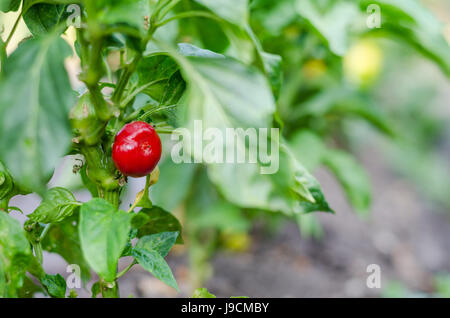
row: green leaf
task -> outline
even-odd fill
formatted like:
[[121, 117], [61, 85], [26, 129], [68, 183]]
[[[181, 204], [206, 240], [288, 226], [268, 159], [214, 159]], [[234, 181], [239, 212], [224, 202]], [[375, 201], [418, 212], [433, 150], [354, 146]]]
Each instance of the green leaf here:
[[130, 228], [131, 215], [117, 209], [111, 204], [103, 199], [95, 198], [88, 202], [83, 204], [80, 211], [80, 220], [79, 231], [81, 246], [85, 259], [96, 273], [107, 281], [112, 282], [115, 278], [118, 260], [122, 253], [126, 245]]
[[439, 297], [448, 298], [450, 298], [450, 275], [446, 274], [438, 274], [434, 279], [434, 287]]
[[[168, 212], [157, 206], [154, 206], [150, 209], [144, 208], [135, 216], [139, 216], [143, 214], [149, 217], [147, 221], [144, 225], [140, 224], [138, 231], [138, 237], [164, 232], [179, 232], [176, 242], [178, 244], [182, 244], [183, 240], [181, 236], [182, 229], [181, 225], [175, 216]], [[132, 221], [132, 227], [136, 226], [135, 219], [134, 217]]]
[[189, 57], [193, 57], [214, 58], [224, 58], [224, 55], [216, 53], [212, 51], [205, 49], [199, 48], [195, 46], [188, 43], [179, 43], [178, 46], [178, 51], [182, 56]]
[[296, 12], [295, 6], [296, 0], [290, 0], [276, 1], [268, 0], [270, 1], [263, 0], [261, 1], [253, 1], [251, 5], [252, 7], [252, 21], [257, 21], [264, 27], [264, 31], [279, 37], [283, 29], [298, 19], [298, 15]]
[[0, 201], [8, 196], [10, 196], [14, 188], [14, 184], [13, 180], [11, 176], [4, 165], [0, 162]]
[[33, 255], [31, 258], [31, 261], [27, 269], [30, 274], [36, 278], [40, 280], [45, 274], [45, 272], [43, 268], [41, 263], [39, 261], [36, 256]]
[[[135, 239], [137, 235], [137, 229], [133, 228], [132, 228], [129, 233], [127, 243], [123, 251], [122, 252], [121, 257], [130, 256], [132, 255], [133, 243], [133, 239]], [[137, 216], [136, 214], [132, 220], [133, 223], [133, 219]], [[145, 216], [147, 215], [142, 215]]]
[[[18, 290], [18, 292], [17, 296], [20, 298], [33, 298], [35, 293], [44, 293], [43, 289], [39, 286], [34, 283], [28, 276], [25, 276], [24, 281], [22, 288]], [[0, 285], [0, 290], [2, 289], [1, 286], [1, 282]]]
[[67, 217], [73, 214], [74, 210], [78, 207], [79, 204], [72, 193], [68, 190], [64, 188], [59, 187], [55, 187], [50, 189], [45, 195], [45, 197], [37, 208], [32, 214], [28, 215], [29, 219], [36, 222], [45, 223], [54, 223], [59, 222], [63, 220]]
[[282, 60], [281, 56], [264, 52], [260, 52], [263, 61], [264, 69], [267, 75], [272, 88], [273, 93], [276, 99], [278, 98], [281, 88], [283, 75], [282, 70]]
[[13, 11], [17, 11], [19, 9], [21, 2], [21, 0], [0, 0], [0, 11], [5, 12]]
[[271, 86], [274, 97], [277, 99], [279, 96], [283, 78], [282, 61], [282, 57], [278, 55], [265, 52], [263, 48], [261, 43], [250, 27], [249, 26], [246, 30], [247, 35], [252, 41], [257, 53], [259, 59], [256, 63], [265, 74], [268, 79]]
[[53, 223], [42, 241], [42, 248], [49, 252], [59, 254], [69, 264], [78, 264], [80, 267], [82, 280], [85, 282], [89, 281], [90, 277], [90, 268], [83, 255], [78, 231], [79, 219], [79, 213], [77, 209], [72, 216], [66, 218], [62, 221], [57, 223]]
[[138, 213], [133, 215], [131, 222], [132, 229], [135, 230], [136, 230], [143, 226], [148, 222], [149, 222], [150, 218], [146, 213], [140, 213], [140, 212]]
[[112, 25], [125, 23], [145, 33], [145, 17], [150, 16], [150, 5], [148, 0], [97, 0], [95, 2], [97, 17], [100, 22], [105, 24]]
[[[370, 194], [371, 192], [369, 179], [365, 171], [356, 161], [351, 155], [339, 150], [328, 149], [321, 138], [309, 130], [299, 130], [292, 138], [289, 143], [296, 158], [306, 165], [310, 169], [314, 169], [320, 165], [324, 164], [329, 167], [336, 176], [346, 192], [350, 202], [357, 212], [363, 214], [367, 214], [370, 204]], [[317, 226], [312, 221], [312, 223], [302, 217], [299, 218], [307, 224], [301, 228], [310, 226], [313, 231]], [[304, 232], [309, 232], [309, 229], [305, 229]]]
[[185, 90], [186, 84], [179, 71], [177, 71], [167, 79], [163, 77], [156, 85], [152, 85], [143, 92], [158, 99], [158, 105], [150, 103], [139, 109], [140, 114], [137, 120], [149, 122], [164, 122], [173, 127], [178, 127], [179, 125], [177, 114], [177, 105]]
[[99, 282], [96, 282], [92, 285], [91, 290], [91, 298], [96, 298], [101, 292], [101, 286]]
[[60, 274], [52, 275], [45, 274], [41, 279], [41, 282], [48, 292], [50, 296], [57, 298], [65, 298], [66, 288], [66, 282], [65, 280]]
[[68, 116], [69, 109], [74, 104], [74, 97], [64, 65], [64, 59], [72, 52], [64, 40], [53, 35], [38, 39], [30, 39], [22, 43], [11, 55], [7, 60], [2, 70], [0, 81], [0, 143], [0, 149], [9, 149], [0, 153], [1, 160], [6, 165], [18, 184], [35, 191], [43, 192], [44, 187], [51, 175], [59, 159], [64, 155], [71, 143], [71, 131]]
[[208, 292], [209, 291], [205, 288], [197, 288], [196, 290], [195, 288], [192, 298], [216, 298], [216, 296]]
[[15, 297], [17, 294], [17, 290], [23, 286], [26, 270], [31, 261], [32, 256], [29, 242], [27, 240], [24, 232], [19, 222], [4, 212], [0, 212], [0, 297]]
[[[37, 3], [28, 9], [23, 16], [23, 19], [31, 33], [35, 36], [42, 36], [47, 34], [53, 30], [57, 25], [66, 23], [66, 20], [70, 14], [66, 10], [66, 5], [57, 4], [41, 3]], [[60, 32], [64, 31], [62, 28]]]
[[249, 163], [237, 164], [209, 165], [208, 169], [209, 175], [211, 179], [218, 187], [226, 199], [242, 207], [255, 208], [278, 212], [282, 212], [288, 215], [292, 215], [298, 213], [306, 213], [318, 211], [328, 212], [332, 212], [317, 181], [294, 157], [286, 145], [281, 143], [279, 153], [279, 169], [273, 174], [261, 174], [259, 165]]
[[345, 152], [337, 150], [329, 150], [324, 157], [324, 164], [330, 168], [333, 173], [334, 173], [344, 189], [350, 202], [357, 212], [363, 215], [367, 214], [369, 210], [371, 199], [371, 189], [369, 179], [365, 170], [351, 155]]
[[296, 221], [302, 238], [312, 238], [321, 239], [324, 235], [322, 226], [316, 216], [317, 215], [311, 214], [300, 214], [296, 216]]
[[326, 146], [323, 141], [321, 137], [316, 134], [312, 131], [304, 129], [305, 130], [299, 130], [290, 138], [289, 142], [290, 148], [296, 159], [300, 162], [310, 171], [314, 171], [322, 162], [322, 160], [326, 152]]
[[50, 297], [57, 298], [65, 298], [66, 290], [67, 288], [65, 279], [59, 274], [53, 275], [46, 274], [41, 264], [36, 257], [32, 257], [32, 261], [28, 268], [28, 272], [39, 280], [46, 292]]
[[[178, 21], [179, 37], [180, 38], [192, 37], [193, 33], [195, 35], [192, 44], [210, 49], [215, 52], [223, 53], [230, 46], [230, 42], [222, 29], [220, 21], [212, 19], [206, 19], [202, 17], [196, 18], [195, 17], [188, 19], [182, 19]], [[201, 5], [195, 5], [189, 10], [197, 10], [201, 9]]]
[[392, 127], [394, 126], [384, 110], [377, 105], [374, 104], [372, 100], [365, 95], [354, 91], [353, 89], [339, 87], [331, 87], [313, 96], [297, 107], [290, 113], [291, 119], [302, 119], [312, 117], [322, 118], [330, 114], [342, 117], [355, 117], [360, 118], [366, 121], [383, 133], [389, 136], [394, 136], [395, 132]]
[[437, 63], [448, 76], [450, 76], [450, 47], [443, 34], [444, 26], [430, 11], [417, 0], [405, 0], [401, 1], [389, 0], [361, 0], [361, 7], [366, 9], [369, 4], [376, 4], [380, 6], [380, 10], [382, 17], [382, 28], [373, 30], [376, 32], [384, 33], [388, 32], [397, 36], [399, 39], [407, 42], [426, 56]]
[[207, 0], [194, 0], [198, 3], [204, 6], [209, 9], [218, 16], [227, 21], [233, 24], [244, 27], [248, 24], [248, 0], [217, 0], [213, 1]]
[[171, 76], [167, 82], [160, 104], [165, 105], [172, 105], [177, 103], [181, 97], [185, 90], [186, 86], [186, 84], [181, 75], [179, 71], [178, 71]]
[[150, 195], [153, 203], [169, 211], [175, 209], [187, 196], [190, 190], [191, 183], [193, 182], [194, 175], [197, 169], [197, 166], [190, 164], [176, 164], [169, 158], [159, 164], [160, 174], [161, 177], [156, 184], [152, 187]]
[[170, 57], [158, 55], [154, 56], [144, 57], [140, 62], [137, 69], [137, 73], [139, 77], [138, 86], [142, 86], [154, 82], [151, 86], [144, 90], [144, 93], [156, 100], [162, 100], [165, 94], [165, 89], [169, 80], [178, 70], [178, 65]]
[[352, 24], [357, 20], [359, 13], [357, 4], [347, 1], [328, 1], [326, 8], [320, 8], [320, 4], [313, 0], [297, 0], [296, 6], [297, 12], [311, 24], [327, 42], [331, 51], [337, 55], [342, 56], [347, 50], [349, 43], [349, 39], [348, 38]]
[[[181, 56], [174, 52], [170, 53], [178, 62], [188, 83], [188, 89], [184, 105], [180, 109], [180, 120], [195, 139], [203, 137], [194, 133], [200, 119], [203, 130], [210, 128], [220, 131], [222, 136], [226, 136], [227, 128], [243, 129], [252, 128], [271, 128], [275, 109], [275, 104], [271, 90], [266, 79], [256, 70], [231, 59], [204, 50], [198, 49], [191, 45], [183, 45], [183, 52], [190, 51], [189, 56]], [[279, 169], [272, 174], [261, 174], [264, 165], [257, 163], [230, 163], [222, 164], [208, 163], [209, 177], [219, 188], [226, 199], [240, 207], [257, 208], [274, 211], [281, 211], [287, 214], [309, 212], [315, 210], [330, 211], [317, 182], [288, 152], [286, 147], [282, 146], [280, 152]], [[245, 132], [235, 135], [235, 153], [246, 153], [247, 142]], [[270, 134], [272, 153], [276, 154], [279, 147], [279, 131]], [[186, 146], [184, 151], [188, 151], [195, 161], [203, 161], [202, 152], [194, 152]], [[222, 154], [226, 154], [228, 145], [224, 142]], [[259, 151], [270, 148], [259, 143]], [[203, 140], [192, 140], [191, 144], [203, 143]]]
[[186, 44], [180, 44], [180, 52], [186, 56], [175, 55], [183, 71], [183, 75], [191, 84], [187, 93], [189, 107], [185, 107], [184, 119], [188, 129], [193, 129], [194, 120], [202, 118], [206, 128], [215, 127], [221, 129], [234, 125], [245, 128], [250, 127], [270, 127], [271, 117], [275, 109], [274, 99], [266, 79], [257, 71], [231, 59], [206, 50], [202, 50]]
[[245, 217], [245, 216], [239, 208], [223, 200], [218, 199], [217, 201], [212, 204], [206, 204], [202, 201], [203, 213], [196, 214], [192, 217], [189, 218], [189, 223], [193, 229], [206, 229], [215, 228], [223, 231], [237, 233], [246, 232], [250, 227], [250, 223]]
[[155, 234], [141, 237], [136, 245], [136, 248], [140, 248], [150, 250], [156, 250], [162, 257], [166, 257], [172, 247], [174, 245], [179, 234], [179, 232], [164, 232]]
[[174, 289], [179, 290], [178, 286], [170, 268], [162, 256], [155, 250], [148, 249], [144, 248], [133, 248], [132, 254], [141, 266], [146, 270], [153, 274], [155, 277]]
[[[217, 21], [196, 19], [191, 24], [195, 23], [198, 28], [191, 30], [190, 34], [195, 33], [205, 47], [217, 50], [218, 49], [222, 52], [226, 48], [227, 56], [232, 56], [246, 63], [252, 63], [254, 56], [254, 46], [248, 32], [249, 25], [248, 20], [248, 0], [221, 0], [217, 1], [201, 0], [194, 0], [199, 4], [208, 9], [218, 17], [221, 18]], [[221, 32], [216, 29], [219, 27], [221, 28]], [[227, 48], [228, 42], [232, 45]], [[221, 36], [223, 32], [225, 36]]]

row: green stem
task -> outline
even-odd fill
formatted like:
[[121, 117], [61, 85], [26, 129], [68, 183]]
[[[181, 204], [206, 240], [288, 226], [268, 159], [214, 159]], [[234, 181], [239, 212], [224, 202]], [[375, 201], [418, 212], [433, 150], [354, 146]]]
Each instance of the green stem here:
[[36, 259], [38, 260], [41, 265], [43, 262], [43, 254], [42, 247], [40, 242], [34, 242], [32, 244], [35, 254]]
[[132, 101], [134, 97], [149, 87], [163, 81], [167, 80], [168, 79], [165, 78], [161, 79], [155, 80], [144, 85], [136, 89], [123, 100], [123, 102], [121, 102], [120, 107], [121, 108], [125, 107], [126, 105]]
[[153, 14], [153, 16], [155, 19], [158, 18], [161, 11], [162, 10], [171, 2], [173, 1], [171, 0], [160, 0], [157, 5]]
[[151, 183], [150, 185], [151, 178], [151, 174], [148, 174], [146, 177], [146, 182], [144, 190], [143, 198], [148, 198], [149, 196], [149, 190]]
[[111, 108], [104, 99], [98, 84], [102, 76], [101, 71], [103, 68], [102, 47], [103, 43], [103, 39], [100, 37], [96, 37], [92, 36], [91, 43], [92, 41], [92, 47], [90, 51], [90, 56], [88, 68], [85, 72], [83, 79], [91, 95], [92, 102], [94, 106], [97, 117], [101, 120], [105, 122], [109, 120], [112, 116], [113, 112]]
[[104, 199], [112, 204], [117, 207], [119, 206], [119, 191], [120, 190], [116, 189], [111, 191], [108, 190], [104, 191]]
[[49, 230], [51, 226], [51, 223], [47, 224], [46, 225], [40, 236], [39, 241], [42, 241], [45, 237]]
[[103, 74], [103, 57], [102, 53], [104, 41], [102, 31], [97, 19], [97, 11], [93, 1], [85, 1], [85, 6], [87, 13], [87, 22], [89, 38], [89, 43], [81, 36], [83, 35], [80, 31], [83, 56], [84, 55], [88, 55], [89, 60], [87, 65], [85, 65], [81, 78], [86, 85], [91, 95], [92, 101], [98, 118], [106, 123], [112, 117], [114, 110], [106, 102], [102, 94], [98, 84]]
[[5, 42], [4, 47], [5, 45], [5, 51], [7, 47], [15, 32], [19, 23], [21, 18], [22, 18], [23, 11], [22, 11], [17, 18], [12, 28], [6, 41]]
[[105, 122], [109, 120], [110, 119], [112, 115], [112, 111], [111, 109], [104, 99], [100, 89], [97, 83], [93, 84], [90, 84], [86, 83], [90, 93], [92, 102], [93, 103], [96, 114], [99, 119]]
[[77, 28], [76, 31], [76, 37], [79, 42], [81, 46], [81, 57], [80, 55], [81, 65], [84, 70], [85, 65], [88, 61], [89, 52], [88, 51], [89, 44], [86, 39], [85, 36], [84, 30], [81, 28]]
[[[119, 79], [118, 83], [111, 99], [116, 105], [120, 104], [123, 94], [131, 76], [134, 72], [143, 56], [143, 52], [146, 48], [147, 44], [152, 38], [157, 28], [157, 23], [155, 20], [160, 11], [167, 3], [164, 4], [164, 1], [158, 4], [158, 7], [152, 15], [150, 23], [151, 23], [150, 27], [146, 36], [143, 40], [141, 46], [140, 51], [138, 51], [132, 62], [129, 64], [127, 66]], [[163, 5], [160, 9], [161, 3]]]
[[155, 129], [155, 131], [159, 134], [170, 134], [174, 133], [174, 130], [172, 129]]
[[119, 273], [117, 274], [116, 279], [120, 278], [122, 276], [128, 272], [136, 263], [137, 265], [137, 261], [135, 260], [133, 260], [133, 262], [129, 264], [126, 268]]
[[116, 88], [112, 97], [112, 101], [116, 104], [120, 104], [120, 102], [124, 92], [129, 80], [136, 69], [139, 62], [142, 57], [142, 53], [138, 52], [131, 63], [127, 65], [117, 84]]
[[0, 36], [0, 64], [1, 68], [4, 68], [4, 64], [6, 60], [7, 56], [6, 50], [6, 46]]
[[137, 38], [138, 38], [142, 35], [136, 29], [123, 25], [115, 25], [117, 26], [112, 26], [105, 30], [104, 30], [103, 34], [106, 35], [111, 35], [114, 33], [119, 33], [124, 34]]
[[117, 282], [115, 281], [111, 283], [108, 283], [102, 280], [100, 282], [101, 291], [103, 299], [104, 298], [119, 298], [119, 291]]
[[180, 19], [196, 17], [203, 17], [207, 18], [221, 21], [221, 19], [214, 15], [208, 12], [202, 11], [187, 11], [189, 12], [184, 12], [173, 16], [156, 24], [156, 27], [160, 27], [172, 21]]
[[165, 110], [173, 108], [177, 106], [176, 104], [172, 104], [174, 105], [170, 105], [157, 107], [156, 108], [152, 105], [149, 105], [153, 107], [153, 108], [145, 112], [144, 114], [140, 115], [141, 111], [141, 110], [145, 110], [146, 107], [143, 108], [130, 114], [130, 115], [125, 118], [125, 122], [129, 122], [134, 120], [137, 118], [141, 119], [139, 120], [144, 120], [149, 116], [152, 114]]
[[161, 19], [165, 17], [169, 11], [177, 5], [181, 0], [172, 0], [170, 4], [169, 4], [164, 8], [161, 11], [159, 15], [160, 20]]

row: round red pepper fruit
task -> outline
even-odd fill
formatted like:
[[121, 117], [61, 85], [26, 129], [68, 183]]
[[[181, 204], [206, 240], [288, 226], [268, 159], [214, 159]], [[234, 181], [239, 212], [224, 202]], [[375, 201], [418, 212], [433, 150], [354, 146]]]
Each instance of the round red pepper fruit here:
[[156, 166], [160, 159], [162, 150], [160, 138], [154, 128], [146, 122], [137, 121], [125, 125], [115, 137], [114, 143], [112, 149], [112, 157], [117, 169], [127, 176], [134, 177], [142, 177], [148, 175]]

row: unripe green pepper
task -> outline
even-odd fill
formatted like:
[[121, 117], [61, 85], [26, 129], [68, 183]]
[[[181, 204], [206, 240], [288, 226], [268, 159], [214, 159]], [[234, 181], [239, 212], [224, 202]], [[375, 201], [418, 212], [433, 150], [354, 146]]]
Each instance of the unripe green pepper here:
[[94, 145], [100, 142], [102, 136], [105, 128], [105, 123], [98, 119], [96, 115], [95, 109], [93, 104], [89, 93], [84, 93], [79, 99], [77, 103], [71, 110], [69, 116], [70, 121], [72, 127], [79, 138], [79, 142], [83, 142], [87, 145]]

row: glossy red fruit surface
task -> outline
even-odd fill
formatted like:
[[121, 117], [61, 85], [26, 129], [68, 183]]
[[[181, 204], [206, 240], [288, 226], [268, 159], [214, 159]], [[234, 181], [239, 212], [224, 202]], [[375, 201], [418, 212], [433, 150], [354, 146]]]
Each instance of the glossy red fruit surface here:
[[124, 175], [134, 177], [142, 177], [147, 175], [155, 168], [161, 157], [161, 141], [155, 129], [150, 125], [144, 122], [138, 121], [127, 124], [123, 127], [121, 131], [116, 135], [112, 150], [112, 157], [117, 169], [121, 171]]

